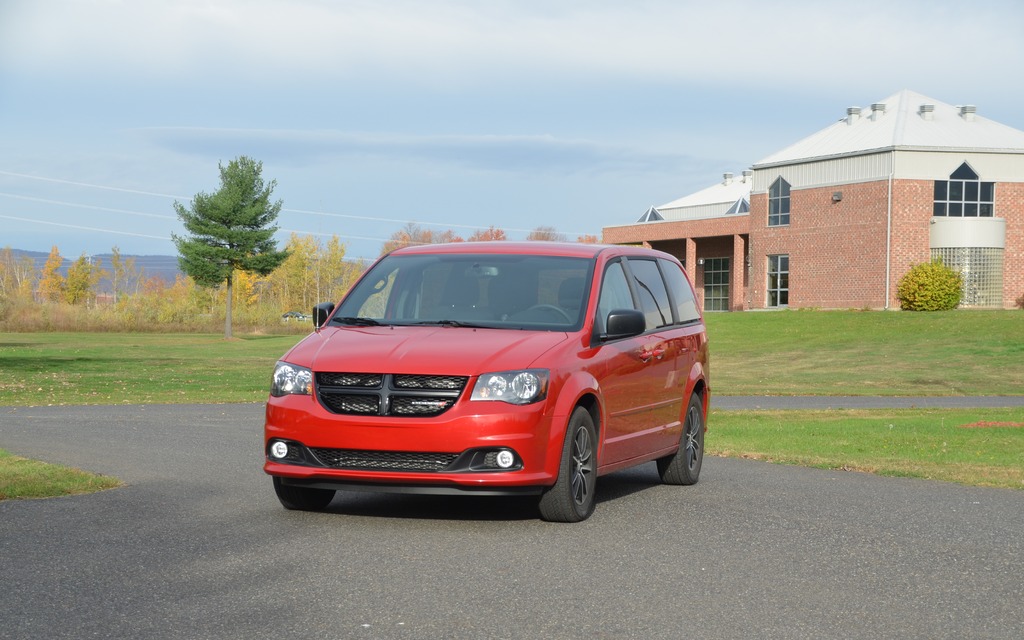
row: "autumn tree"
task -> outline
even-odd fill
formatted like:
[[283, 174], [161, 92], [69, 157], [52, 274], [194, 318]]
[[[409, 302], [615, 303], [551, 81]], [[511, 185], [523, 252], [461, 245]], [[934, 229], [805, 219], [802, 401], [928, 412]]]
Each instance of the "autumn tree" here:
[[71, 304], [88, 304], [95, 300], [96, 293], [95, 289], [105, 272], [101, 267], [101, 261], [97, 258], [94, 263], [92, 258], [83, 253], [68, 269], [64, 290], [64, 299]]
[[325, 244], [313, 236], [303, 236], [293, 233], [286, 246], [289, 256], [280, 267], [271, 274], [269, 283], [274, 295], [283, 309], [308, 311], [316, 303], [338, 299], [351, 283], [357, 273], [358, 266], [345, 262], [345, 247], [335, 235]]
[[287, 251], [278, 251], [273, 236], [278, 229], [274, 224], [282, 206], [282, 201], [270, 202], [276, 180], [264, 184], [262, 177], [262, 163], [241, 155], [226, 166], [219, 165], [221, 187], [217, 192], [210, 194], [201, 192], [196, 195], [188, 208], [175, 201], [174, 208], [189, 235], [183, 236], [171, 235], [179, 251], [179, 267], [202, 287], [211, 288], [226, 284], [225, 338], [231, 337], [233, 275], [235, 271], [268, 275], [287, 258]]
[[35, 268], [32, 259], [27, 254], [16, 258], [11, 247], [5, 247], [0, 253], [0, 297], [10, 300], [19, 299], [31, 299], [35, 273]]
[[423, 227], [413, 222], [409, 222], [401, 229], [395, 232], [382, 247], [381, 254], [388, 253], [397, 249], [414, 245], [435, 244], [449, 242], [463, 242], [462, 238], [449, 229], [442, 232], [437, 232]]
[[486, 229], [478, 230], [468, 237], [466, 241], [505, 241], [507, 238], [505, 231], [492, 225]]
[[592, 244], [596, 244], [600, 243], [600, 238], [594, 235], [588, 234], [583, 234], [585, 235], [578, 236], [576, 241], [577, 243]]
[[64, 300], [65, 278], [59, 271], [63, 263], [63, 259], [59, 251], [58, 247], [54, 245], [42, 269], [38, 285], [39, 295], [43, 301], [52, 302], [60, 302]]
[[137, 278], [141, 275], [135, 272], [135, 257], [122, 258], [119, 248], [115, 245], [112, 249], [111, 264], [112, 289], [114, 303], [117, 302], [122, 292], [128, 289], [130, 280], [133, 276]]
[[567, 239], [565, 235], [558, 232], [554, 227], [548, 226], [539, 226], [531, 231], [526, 238], [529, 241], [548, 241], [565, 242]]

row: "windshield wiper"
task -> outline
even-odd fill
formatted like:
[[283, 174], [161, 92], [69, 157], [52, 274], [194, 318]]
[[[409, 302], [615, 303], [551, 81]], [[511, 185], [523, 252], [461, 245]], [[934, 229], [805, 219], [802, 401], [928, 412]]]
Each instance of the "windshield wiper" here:
[[447, 319], [441, 320], [434, 320], [417, 322], [412, 324], [419, 325], [434, 325], [450, 327], [477, 328], [488, 328], [482, 325]]
[[332, 322], [343, 324], [363, 326], [381, 326], [380, 322], [372, 318], [366, 317], [344, 317], [336, 317], [332, 319]]

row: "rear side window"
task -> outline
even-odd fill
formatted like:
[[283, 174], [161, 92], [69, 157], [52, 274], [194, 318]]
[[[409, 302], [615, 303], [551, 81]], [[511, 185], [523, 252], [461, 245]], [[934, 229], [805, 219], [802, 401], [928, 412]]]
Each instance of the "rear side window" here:
[[673, 317], [669, 295], [657, 264], [654, 260], [642, 259], [629, 259], [629, 266], [632, 273], [648, 329], [663, 327], [673, 324]]
[[700, 316], [691, 286], [679, 265], [667, 260], [659, 259], [665, 279], [673, 298], [679, 323], [687, 323], [699, 320]]

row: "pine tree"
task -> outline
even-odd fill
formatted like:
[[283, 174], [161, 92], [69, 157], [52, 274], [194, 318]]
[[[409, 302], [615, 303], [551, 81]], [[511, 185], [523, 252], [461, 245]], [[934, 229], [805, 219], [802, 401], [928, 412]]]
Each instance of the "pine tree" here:
[[276, 180], [265, 185], [262, 178], [262, 163], [241, 155], [225, 167], [219, 164], [221, 187], [215, 194], [197, 193], [188, 209], [176, 201], [174, 207], [189, 236], [171, 235], [179, 251], [179, 267], [202, 287], [212, 288], [226, 282], [225, 338], [231, 338], [233, 272], [238, 271], [267, 275], [280, 265], [288, 255], [287, 251], [278, 251], [273, 235], [279, 229], [274, 225], [283, 203], [270, 201]]

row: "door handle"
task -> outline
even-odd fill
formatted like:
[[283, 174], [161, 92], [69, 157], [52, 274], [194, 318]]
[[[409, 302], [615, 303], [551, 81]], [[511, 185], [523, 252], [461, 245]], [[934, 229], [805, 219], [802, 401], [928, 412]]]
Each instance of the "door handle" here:
[[642, 349], [640, 353], [640, 358], [642, 362], [647, 363], [653, 358], [660, 360], [664, 357], [666, 350], [664, 347], [658, 347], [653, 349]]

